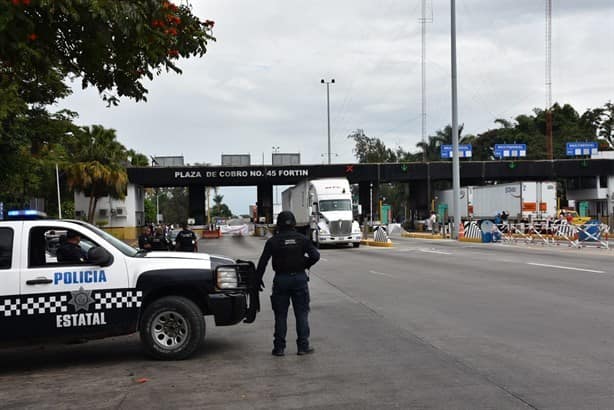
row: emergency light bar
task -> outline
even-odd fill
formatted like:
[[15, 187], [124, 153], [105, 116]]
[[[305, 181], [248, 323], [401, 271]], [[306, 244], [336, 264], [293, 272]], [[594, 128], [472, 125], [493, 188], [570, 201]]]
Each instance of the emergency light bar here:
[[17, 220], [24, 219], [43, 219], [47, 218], [47, 214], [44, 212], [36, 210], [27, 209], [25, 210], [9, 210], [7, 213], [7, 219]]

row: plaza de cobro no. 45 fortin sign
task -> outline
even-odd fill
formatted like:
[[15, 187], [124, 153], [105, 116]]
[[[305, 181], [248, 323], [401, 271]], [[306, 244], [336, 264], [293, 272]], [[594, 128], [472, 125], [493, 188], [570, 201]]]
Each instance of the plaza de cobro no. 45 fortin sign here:
[[256, 178], [279, 177], [309, 177], [309, 169], [291, 168], [268, 168], [266, 169], [222, 169], [200, 170], [178, 170], [174, 171], [174, 179], [226, 179]]

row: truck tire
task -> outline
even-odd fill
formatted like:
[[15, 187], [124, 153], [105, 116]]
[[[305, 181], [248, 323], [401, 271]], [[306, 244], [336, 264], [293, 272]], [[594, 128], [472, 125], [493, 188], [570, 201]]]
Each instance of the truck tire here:
[[360, 244], [360, 242], [353, 242], [352, 245], [354, 248], [359, 248]]
[[140, 336], [143, 347], [148, 355], [159, 360], [180, 360], [185, 359], [194, 353], [202, 344], [205, 333], [205, 322], [201, 310], [189, 299], [179, 296], [167, 296], [154, 301], [145, 308], [140, 324]]

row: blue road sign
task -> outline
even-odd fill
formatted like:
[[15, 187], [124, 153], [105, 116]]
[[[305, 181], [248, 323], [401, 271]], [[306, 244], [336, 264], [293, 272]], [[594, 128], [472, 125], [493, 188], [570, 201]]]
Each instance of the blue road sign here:
[[567, 142], [566, 145], [566, 156], [588, 156], [593, 155], [598, 153], [598, 142]]
[[[472, 158], [472, 148], [471, 144], [459, 144], [459, 158]], [[440, 145], [441, 159], [449, 159], [453, 158], [453, 145]]]
[[495, 157], [502, 158], [511, 158], [526, 157], [526, 150], [527, 152], [526, 144], [495, 144], [494, 153]]

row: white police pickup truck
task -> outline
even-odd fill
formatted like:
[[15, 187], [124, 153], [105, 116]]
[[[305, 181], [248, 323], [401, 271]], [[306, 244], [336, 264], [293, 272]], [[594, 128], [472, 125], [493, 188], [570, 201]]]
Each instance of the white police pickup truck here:
[[[135, 249], [102, 230], [81, 221], [41, 219], [25, 220], [14, 214], [12, 219], [0, 221], [0, 323], [3, 330], [0, 334], [0, 346], [30, 343], [65, 342], [102, 338], [139, 332], [145, 351], [156, 359], [175, 360], [187, 358], [201, 346], [205, 332], [204, 315], [212, 315], [217, 326], [232, 325], [243, 321], [249, 323], [253, 322], [259, 309], [259, 282], [256, 278], [253, 263], [198, 253], [170, 252], [146, 252]], [[55, 252], [69, 230], [80, 235], [84, 259], [77, 262], [58, 262]]]

